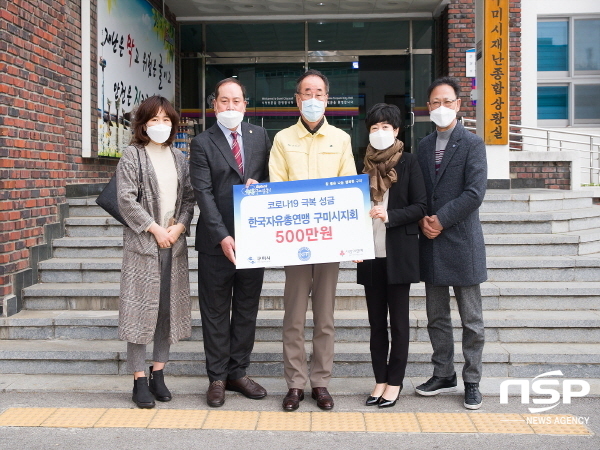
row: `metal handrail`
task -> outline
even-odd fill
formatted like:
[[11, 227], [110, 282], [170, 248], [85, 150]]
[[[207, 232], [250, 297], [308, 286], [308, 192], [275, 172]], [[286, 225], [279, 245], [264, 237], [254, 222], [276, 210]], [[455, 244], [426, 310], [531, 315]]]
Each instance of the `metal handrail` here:
[[[600, 135], [578, 133], [576, 132], [532, 127], [515, 124], [510, 124], [509, 129], [509, 151], [522, 151], [525, 149], [533, 149], [530, 151], [570, 151], [587, 154], [590, 158], [582, 157], [588, 160], [587, 165], [581, 164], [581, 170], [588, 175], [590, 184], [595, 184], [600, 183]], [[476, 119], [463, 117], [462, 120], [465, 128], [471, 131], [476, 131]], [[574, 136], [582, 137], [581, 141], [573, 140]]]

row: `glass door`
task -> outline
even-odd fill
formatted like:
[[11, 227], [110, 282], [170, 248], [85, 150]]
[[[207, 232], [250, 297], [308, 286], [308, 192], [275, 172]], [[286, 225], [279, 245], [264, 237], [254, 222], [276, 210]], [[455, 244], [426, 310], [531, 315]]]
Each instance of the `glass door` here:
[[294, 96], [296, 79], [304, 72], [304, 63], [294, 62], [249, 62], [249, 60], [256, 60], [256, 58], [213, 58], [206, 61], [206, 96], [207, 100], [206, 121], [206, 128], [211, 127], [215, 122], [215, 115], [211, 105], [214, 97], [214, 87], [218, 81], [230, 77], [235, 77], [246, 87], [248, 104], [246, 108], [245, 120], [253, 124], [263, 126], [267, 131], [272, 141], [277, 132], [293, 124], [298, 120], [299, 112], [295, 104]]
[[[383, 102], [397, 105], [400, 109], [403, 118], [403, 122], [398, 138], [404, 142], [406, 151], [411, 151], [411, 117], [410, 72], [410, 55], [377, 55], [373, 56], [335, 57], [335, 62], [323, 61], [327, 57], [319, 57], [320, 61], [309, 61], [309, 67], [320, 71], [328, 77], [330, 84], [329, 100], [326, 115], [329, 122], [348, 132], [351, 136], [354, 155], [357, 160], [363, 159], [368, 142], [368, 133], [364, 122], [367, 111], [375, 104]], [[347, 61], [340, 62], [340, 58]]]
[[[431, 80], [432, 54], [390, 54], [384, 55], [333, 56], [309, 57], [308, 67], [318, 70], [328, 77], [330, 85], [329, 99], [326, 114], [328, 122], [350, 133], [354, 156], [358, 160], [363, 158], [368, 144], [368, 133], [364, 124], [366, 113], [374, 104], [382, 102], [393, 104], [399, 107], [403, 120], [399, 136], [408, 152], [415, 151], [419, 141], [432, 131], [426, 106], [426, 89]], [[296, 80], [306, 69], [303, 61], [272, 57], [251, 57], [247, 58], [207, 58], [205, 75], [206, 85], [206, 128], [212, 126], [216, 119], [212, 108], [213, 90], [217, 82], [228, 77], [235, 77], [246, 86], [248, 103], [244, 120], [266, 128], [271, 139], [282, 129], [290, 126], [298, 120], [299, 114], [294, 97]]]

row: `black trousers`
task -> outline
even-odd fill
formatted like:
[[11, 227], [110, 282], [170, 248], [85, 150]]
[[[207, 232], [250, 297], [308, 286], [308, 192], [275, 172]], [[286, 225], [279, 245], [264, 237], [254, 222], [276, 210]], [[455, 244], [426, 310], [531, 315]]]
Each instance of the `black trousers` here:
[[[373, 265], [373, 284], [365, 287], [366, 301], [371, 332], [370, 341], [370, 347], [372, 362], [376, 383], [387, 383], [396, 387], [403, 383], [407, 363], [409, 343], [409, 300], [410, 284], [387, 284], [387, 275], [386, 258], [376, 258]], [[390, 320], [391, 347], [388, 336], [388, 311]]]
[[211, 255], [198, 253], [198, 262], [199, 282], [198, 286], [207, 374], [211, 383], [216, 380], [237, 379], [245, 376], [254, 344], [256, 320], [264, 272], [264, 268], [236, 270], [235, 266], [223, 255]]

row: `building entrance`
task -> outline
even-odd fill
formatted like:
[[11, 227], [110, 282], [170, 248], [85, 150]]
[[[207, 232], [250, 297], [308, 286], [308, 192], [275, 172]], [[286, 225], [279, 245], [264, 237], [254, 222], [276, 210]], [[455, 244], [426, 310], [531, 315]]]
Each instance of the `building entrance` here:
[[[326, 75], [331, 83], [326, 114], [328, 122], [350, 133], [355, 158], [362, 158], [368, 143], [368, 134], [364, 124], [365, 114], [374, 104], [382, 102], [395, 104], [400, 108], [404, 121], [399, 136], [408, 152], [413, 150], [420, 139], [432, 130], [426, 111], [414, 105], [425, 105], [425, 91], [433, 76], [432, 22], [402, 21], [379, 23], [336, 23], [327, 33], [320, 31], [323, 24], [306, 23], [304, 28], [306, 39], [304, 52], [297, 49], [258, 51], [248, 47], [247, 52], [230, 51], [242, 47], [242, 42], [228, 43], [229, 35], [214, 37], [220, 30], [209, 25], [204, 31], [208, 49], [214, 39], [215, 52], [207, 51], [199, 57], [182, 60], [182, 96], [183, 114], [199, 117], [203, 130], [213, 125], [216, 119], [212, 107], [213, 89], [217, 82], [228, 77], [236, 77], [246, 86], [248, 103], [245, 120], [266, 128], [272, 140], [278, 131], [295, 123], [300, 115], [294, 99], [296, 79], [307, 69], [316, 69]], [[195, 95], [201, 98], [201, 108], [189, 108], [191, 99], [185, 96], [186, 72], [198, 73]], [[251, 47], [260, 48], [260, 43], [251, 44], [257, 31], [250, 25], [236, 24], [245, 30]], [[339, 50], [323, 50], [323, 42], [337, 46]], [[383, 36], [391, 36], [393, 31], [395, 37], [388, 42]], [[352, 36], [352, 42], [345, 42], [344, 37]], [[362, 32], [365, 38], [356, 38]], [[405, 48], [389, 48], [390, 42], [393, 46]], [[357, 47], [354, 51], [350, 45]]]

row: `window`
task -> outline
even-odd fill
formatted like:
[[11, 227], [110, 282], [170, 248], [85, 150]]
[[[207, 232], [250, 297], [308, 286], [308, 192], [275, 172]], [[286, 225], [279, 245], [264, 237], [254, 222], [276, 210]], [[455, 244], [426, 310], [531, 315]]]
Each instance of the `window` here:
[[537, 101], [538, 123], [543, 126], [565, 126], [595, 124], [600, 123], [600, 18], [570, 18], [539, 19], [537, 33], [537, 62], [538, 80]]
[[537, 51], [538, 71], [568, 71], [568, 21], [557, 21], [539, 22], [538, 26]]

